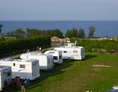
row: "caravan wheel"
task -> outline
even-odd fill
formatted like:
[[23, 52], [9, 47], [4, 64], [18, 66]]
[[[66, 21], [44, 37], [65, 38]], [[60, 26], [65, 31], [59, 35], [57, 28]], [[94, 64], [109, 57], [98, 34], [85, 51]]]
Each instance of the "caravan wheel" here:
[[68, 56], [68, 60], [71, 60], [70, 56], [69, 58]]

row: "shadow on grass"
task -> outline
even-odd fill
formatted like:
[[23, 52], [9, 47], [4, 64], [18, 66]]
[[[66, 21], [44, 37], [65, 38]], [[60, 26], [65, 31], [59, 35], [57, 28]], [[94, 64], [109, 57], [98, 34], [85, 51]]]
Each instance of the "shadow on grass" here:
[[[55, 75], [64, 73], [67, 69], [68, 68], [73, 65], [73, 62], [77, 60], [69, 60], [71, 61], [67, 60], [64, 60], [63, 64], [62, 65], [58, 65], [54, 66], [54, 68], [52, 70], [48, 71], [41, 71], [40, 74], [40, 78], [36, 79], [37, 80], [32, 81], [30, 87], [27, 89], [29, 90], [34, 88], [38, 86], [42, 86], [43, 85], [43, 81], [51, 77], [51, 76], [55, 76]], [[88, 53], [85, 57], [85, 59], [83, 61], [91, 59], [97, 57], [97, 55], [88, 55]]]
[[[40, 77], [30, 82], [29, 88], [28, 86], [26, 89], [27, 91], [32, 89], [36, 87], [42, 86], [43, 85], [45, 80], [53, 76], [64, 73], [69, 67], [73, 65], [73, 61], [69, 60], [71, 61], [66, 60], [65, 59], [61, 65], [55, 65], [52, 70], [46, 71], [40, 71]], [[21, 92], [20, 89], [15, 89], [17, 90], [10, 88], [9, 91], [7, 89], [7, 92], [17, 92]], [[6, 92], [6, 91], [5, 90], [5, 92]]]
[[37, 79], [33, 81], [31, 81], [30, 86], [28, 89], [29, 90], [35, 88], [35, 87], [43, 85], [43, 81], [51, 77], [52, 76], [53, 76], [64, 73], [72, 64], [73, 61], [64, 60], [64, 62], [60, 65], [55, 65], [53, 69], [49, 71], [40, 71], [40, 78]]
[[97, 55], [86, 55], [84, 60], [87, 60], [97, 57]]

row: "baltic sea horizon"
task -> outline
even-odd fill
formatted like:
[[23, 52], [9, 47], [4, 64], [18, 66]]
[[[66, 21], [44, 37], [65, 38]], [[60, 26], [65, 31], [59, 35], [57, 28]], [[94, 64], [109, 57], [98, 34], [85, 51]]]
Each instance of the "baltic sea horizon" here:
[[89, 30], [88, 28], [91, 26], [93, 26], [97, 29], [96, 30], [94, 34], [94, 36], [98, 37], [102, 37], [106, 36], [111, 37], [118, 36], [118, 21], [73, 21], [69, 20], [63, 21], [55, 21], [51, 20], [53, 21], [0, 21], [0, 25], [1, 24], [3, 25], [2, 29], [2, 33], [4, 33], [15, 30], [18, 28], [22, 28], [24, 32], [25, 31], [26, 31], [27, 28], [33, 28], [43, 30], [56, 29], [60, 29], [61, 33], [62, 31], [65, 36], [66, 31], [71, 29], [74, 28], [78, 29], [79, 30], [80, 28], [84, 29], [84, 31], [87, 38]]

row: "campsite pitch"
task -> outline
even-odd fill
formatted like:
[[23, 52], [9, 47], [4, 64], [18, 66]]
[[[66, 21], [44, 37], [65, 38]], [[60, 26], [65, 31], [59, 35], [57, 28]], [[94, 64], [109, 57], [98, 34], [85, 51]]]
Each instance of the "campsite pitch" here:
[[88, 52], [87, 54], [86, 52], [86, 57], [84, 60], [80, 61], [76, 61], [70, 60], [72, 61], [64, 60], [64, 61], [62, 65], [53, 66], [55, 67], [52, 70], [48, 71], [41, 71], [41, 75], [40, 78], [36, 79], [36, 80], [31, 82], [29, 87], [27, 88], [26, 89], [27, 92], [84, 92], [88, 91], [97, 92], [107, 92], [107, 90], [112, 89], [113, 86], [118, 84], [118, 54], [102, 54], [94, 52]]

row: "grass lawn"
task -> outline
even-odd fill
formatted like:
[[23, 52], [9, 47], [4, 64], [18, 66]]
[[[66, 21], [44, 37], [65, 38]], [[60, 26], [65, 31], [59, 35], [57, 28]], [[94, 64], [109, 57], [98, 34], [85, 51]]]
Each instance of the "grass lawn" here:
[[84, 92], [88, 91], [97, 92], [107, 92], [107, 90], [111, 89], [114, 85], [118, 85], [118, 54], [102, 54], [94, 52], [87, 52], [86, 55], [86, 59], [81, 61], [72, 61], [64, 60], [64, 62], [62, 65], [54, 66], [54, 68], [50, 71], [41, 71], [40, 76], [41, 74], [40, 78], [35, 80], [36, 81], [31, 82], [30, 86], [26, 89], [27, 91], [28, 92]]

